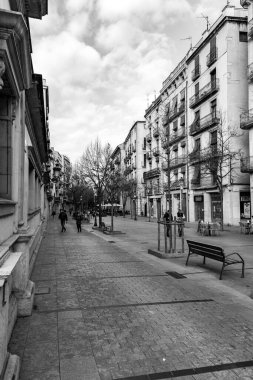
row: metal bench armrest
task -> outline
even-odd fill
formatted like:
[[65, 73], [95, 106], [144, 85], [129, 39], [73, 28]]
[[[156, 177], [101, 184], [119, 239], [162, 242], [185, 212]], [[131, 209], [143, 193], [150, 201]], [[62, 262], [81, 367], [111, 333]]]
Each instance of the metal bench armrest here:
[[244, 261], [240, 254], [236, 252], [232, 252], [234, 253], [231, 253], [227, 255], [225, 255], [225, 259], [230, 256], [235, 255], [237, 255], [241, 260], [241, 262], [245, 262]]

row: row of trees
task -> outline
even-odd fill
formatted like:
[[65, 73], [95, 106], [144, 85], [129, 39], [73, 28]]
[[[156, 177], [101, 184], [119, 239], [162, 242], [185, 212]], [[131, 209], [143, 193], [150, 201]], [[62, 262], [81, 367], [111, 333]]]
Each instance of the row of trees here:
[[98, 204], [99, 221], [99, 225], [101, 228], [102, 220], [102, 207], [103, 201], [110, 203], [112, 208], [111, 213], [112, 217], [111, 224], [111, 228], [113, 231], [113, 205], [118, 203], [122, 198], [123, 216], [125, 216], [125, 210], [127, 199], [129, 196], [131, 199], [136, 191], [137, 184], [135, 180], [127, 180], [120, 170], [117, 170], [114, 165], [112, 159], [112, 150], [110, 144], [102, 145], [99, 139], [96, 139], [96, 141], [87, 146], [81, 158], [75, 165], [72, 177], [72, 184], [70, 190], [70, 198], [72, 198], [74, 203], [79, 204], [81, 196], [87, 208], [96, 208]]

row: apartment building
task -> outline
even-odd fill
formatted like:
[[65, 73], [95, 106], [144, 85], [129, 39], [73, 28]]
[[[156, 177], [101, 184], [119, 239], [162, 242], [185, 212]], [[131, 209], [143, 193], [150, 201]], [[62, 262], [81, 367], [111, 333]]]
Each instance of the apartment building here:
[[46, 164], [48, 160], [49, 136], [47, 118], [49, 110], [48, 103], [48, 90], [41, 75], [33, 72], [31, 56], [32, 51], [29, 24], [29, 17], [41, 19], [47, 12], [47, 0], [28, 0], [24, 1], [8, 0], [0, 0], [0, 42], [1, 46], [0, 63], [0, 300], [0, 374], [3, 379], [8, 372], [8, 378], [18, 378], [19, 366], [19, 357], [7, 353], [7, 346], [17, 316], [25, 316], [31, 314], [32, 310], [34, 293], [34, 283], [29, 280], [38, 247], [41, 239], [44, 226], [44, 221], [48, 213], [48, 204], [46, 190], [48, 179]]
[[242, 173], [247, 173], [249, 176], [249, 186], [245, 192], [240, 194], [240, 211], [241, 215], [245, 218], [253, 218], [253, 211], [252, 207], [253, 203], [253, 2], [249, 0], [241, 0], [241, 4], [247, 12], [248, 20], [247, 30], [248, 38], [244, 37], [247, 41], [248, 52], [248, 67], [247, 76], [248, 82], [247, 95], [247, 99], [245, 103], [245, 108], [241, 114], [240, 121], [240, 126], [242, 130], [248, 133], [248, 144], [245, 150], [245, 153], [241, 160], [241, 169]]
[[163, 150], [162, 170], [164, 174], [164, 188], [166, 196], [165, 208], [169, 209], [168, 197], [171, 197], [172, 215], [176, 216], [178, 210], [182, 209], [185, 216], [188, 220], [188, 199], [187, 195], [188, 183], [188, 166], [187, 121], [187, 73], [186, 56], [178, 65], [163, 83], [161, 91], [162, 107], [164, 111], [162, 116], [163, 134], [164, 137], [162, 146]]
[[124, 142], [124, 174], [128, 180], [136, 180], [136, 187], [135, 191], [133, 195], [128, 197], [126, 205], [126, 211], [130, 211], [134, 209], [136, 214], [141, 214], [143, 211], [142, 196], [143, 192], [142, 191], [143, 185], [142, 181], [143, 175], [143, 148], [145, 133], [144, 127], [145, 123], [144, 121], [136, 121], [131, 128]]
[[[242, 8], [237, 9], [233, 6], [227, 5], [218, 19], [209, 30], [206, 30], [201, 39], [187, 57], [188, 81], [188, 112], [189, 186], [188, 190], [189, 202], [189, 220], [194, 221], [200, 219], [208, 221], [220, 220], [222, 203], [221, 196], [223, 196], [223, 213], [224, 223], [237, 224], [243, 216], [240, 210], [240, 199], [249, 198], [248, 176], [240, 171], [239, 159], [240, 153], [248, 151], [248, 133], [240, 130], [240, 113], [247, 108], [247, 78], [246, 74], [247, 68], [247, 14]], [[207, 175], [204, 170], [207, 151], [213, 154], [213, 163], [217, 153], [225, 142], [229, 145], [230, 154], [236, 153], [226, 165], [222, 169], [222, 195], [217, 185], [217, 172]]]

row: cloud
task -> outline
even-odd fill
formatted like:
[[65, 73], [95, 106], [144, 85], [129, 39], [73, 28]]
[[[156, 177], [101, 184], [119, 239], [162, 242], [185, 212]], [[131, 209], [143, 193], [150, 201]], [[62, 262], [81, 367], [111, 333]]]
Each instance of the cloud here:
[[163, 82], [187, 51], [189, 41], [179, 41], [189, 35], [199, 39], [205, 27], [205, 20], [196, 20], [197, 15], [208, 13], [212, 22], [215, 15], [219, 16], [220, 0], [179, 0], [56, 0], [50, 2], [49, 13], [42, 21], [31, 19], [32, 31], [34, 70], [46, 77], [50, 96], [50, 110], [49, 121], [52, 146], [61, 153], [68, 155], [73, 162], [81, 156], [87, 144], [98, 137], [104, 142], [110, 142], [113, 148], [124, 140], [135, 120], [142, 120], [147, 104], [147, 94], [152, 102], [155, 89], [158, 94]]

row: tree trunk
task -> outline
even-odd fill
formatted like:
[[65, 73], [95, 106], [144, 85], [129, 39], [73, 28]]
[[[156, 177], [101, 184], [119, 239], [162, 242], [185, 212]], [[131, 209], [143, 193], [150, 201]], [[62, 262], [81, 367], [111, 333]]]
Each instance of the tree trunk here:
[[114, 227], [113, 224], [113, 218], [114, 208], [112, 203], [111, 210], [111, 230], [112, 232]]

